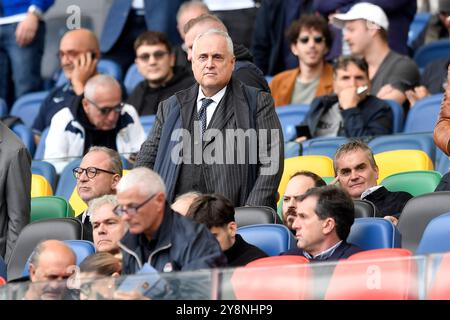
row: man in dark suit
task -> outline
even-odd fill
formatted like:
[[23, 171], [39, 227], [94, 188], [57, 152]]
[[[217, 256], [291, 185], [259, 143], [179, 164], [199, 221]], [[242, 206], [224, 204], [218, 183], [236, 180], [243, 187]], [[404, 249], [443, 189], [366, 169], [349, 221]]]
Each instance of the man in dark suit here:
[[212, 29], [199, 34], [195, 40], [193, 47], [192, 68], [197, 84], [188, 89], [177, 93], [160, 104], [153, 130], [142, 146], [137, 158], [136, 166], [146, 166], [155, 170], [163, 177], [167, 188], [167, 200], [172, 203], [174, 196], [195, 190], [204, 193], [219, 193], [230, 199], [234, 206], [253, 205], [264, 205], [276, 208], [275, 194], [283, 171], [283, 140], [281, 128], [270, 94], [245, 85], [231, 77], [235, 63], [231, 38], [223, 31]]
[[[87, 205], [94, 199], [109, 194], [116, 194], [116, 187], [122, 176], [122, 162], [119, 154], [114, 150], [104, 147], [91, 147], [82, 160], [79, 167], [74, 168], [73, 172], [77, 182], [76, 188], [79, 196]], [[76, 217], [83, 222], [83, 239], [93, 241], [92, 226], [90, 219], [91, 213], [87, 210]]]

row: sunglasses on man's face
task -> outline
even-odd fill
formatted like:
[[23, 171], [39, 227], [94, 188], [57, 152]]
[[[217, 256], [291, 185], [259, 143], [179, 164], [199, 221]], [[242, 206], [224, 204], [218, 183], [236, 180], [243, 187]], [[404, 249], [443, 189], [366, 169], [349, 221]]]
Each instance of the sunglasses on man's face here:
[[143, 62], [148, 62], [151, 56], [153, 56], [155, 60], [159, 60], [163, 58], [166, 54], [170, 54], [168, 53], [170, 52], [159, 50], [152, 53], [144, 53], [136, 57], [138, 59]]
[[112, 112], [120, 113], [122, 110], [124, 104], [122, 102], [117, 105], [118, 106], [110, 107], [102, 107], [98, 106], [95, 102], [91, 100], [86, 98], [87, 101], [91, 104], [103, 115], [107, 115]]
[[309, 41], [311, 37], [315, 43], [318, 44], [322, 43], [324, 41], [324, 37], [322, 36], [315, 36], [313, 37], [305, 36], [297, 39], [297, 41], [303, 44], [307, 44]]

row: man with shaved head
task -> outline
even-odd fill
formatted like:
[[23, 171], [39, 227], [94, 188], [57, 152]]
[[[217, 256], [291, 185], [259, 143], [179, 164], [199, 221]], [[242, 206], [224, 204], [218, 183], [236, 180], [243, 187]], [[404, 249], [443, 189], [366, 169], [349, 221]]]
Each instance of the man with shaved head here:
[[77, 29], [66, 32], [60, 41], [59, 56], [61, 66], [65, 76], [68, 79], [68, 83], [62, 85], [54, 88], [48, 95], [41, 105], [38, 115], [33, 124], [33, 129], [37, 142], [44, 128], [50, 126], [52, 116], [63, 108], [68, 106], [74, 97], [83, 94], [86, 83], [91, 77], [97, 73], [97, 63], [100, 57], [100, 53], [98, 41], [94, 33], [87, 29]]
[[38, 244], [30, 257], [29, 272], [30, 279], [32, 283], [25, 295], [25, 299], [30, 300], [61, 300], [66, 290], [66, 280], [72, 275], [76, 261], [76, 256], [72, 249], [63, 242], [58, 240], [47, 240]]

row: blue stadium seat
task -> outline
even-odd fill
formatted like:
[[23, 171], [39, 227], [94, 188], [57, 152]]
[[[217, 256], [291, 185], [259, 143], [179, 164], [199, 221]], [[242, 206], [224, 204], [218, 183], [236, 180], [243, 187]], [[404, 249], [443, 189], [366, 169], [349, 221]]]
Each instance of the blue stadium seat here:
[[403, 107], [393, 100], [383, 100], [388, 103], [393, 113], [393, 134], [402, 132], [405, 118], [404, 116], [404, 112]]
[[351, 228], [347, 241], [348, 242], [358, 246], [366, 250], [380, 249], [385, 248], [401, 248], [401, 236], [397, 228], [388, 220], [381, 218], [357, 218]]
[[[84, 240], [64, 240], [65, 245], [66, 244], [75, 252], [76, 256], [76, 264], [79, 266], [82, 261], [87, 257], [95, 253], [96, 251], [94, 244], [92, 242]], [[28, 276], [29, 276], [29, 257], [24, 267], [22, 275], [23, 277]]]
[[40, 140], [35, 152], [34, 157], [35, 160], [41, 160], [44, 158], [45, 148], [45, 144], [49, 129], [49, 126], [42, 131]]
[[436, 217], [430, 221], [425, 229], [418, 247], [416, 251], [417, 256], [418, 255], [436, 253], [441, 253], [450, 251], [450, 213], [446, 213]]
[[7, 278], [7, 266], [3, 258], [0, 255], [0, 277], [1, 277], [6, 280]]
[[38, 114], [41, 104], [48, 94], [48, 91], [42, 91], [26, 94], [17, 99], [13, 105], [11, 110], [10, 115], [15, 116], [21, 118], [23, 122], [27, 127], [32, 128], [34, 121]]
[[127, 95], [130, 95], [138, 83], [144, 80], [144, 78], [139, 72], [137, 68], [136, 64], [132, 64], [127, 71], [127, 72], [124, 79], [124, 85], [127, 92]]
[[425, 152], [430, 158], [433, 162], [435, 159], [435, 154], [436, 148], [433, 139], [433, 132], [427, 133], [400, 134], [380, 136], [376, 137], [368, 143], [374, 154], [376, 154], [387, 151], [396, 150], [406, 149], [421, 150]]
[[425, 98], [417, 102], [414, 107], [410, 109], [406, 118], [404, 129], [404, 133], [431, 132], [433, 131], [438, 118], [439, 111], [442, 98], [444, 94], [437, 94]]
[[[97, 69], [99, 73], [109, 75], [113, 77], [118, 81], [121, 82], [123, 78], [122, 71], [119, 65], [115, 62], [111, 60], [105, 59], [100, 59], [99, 63], [98, 61]], [[67, 83], [67, 80], [63, 72], [61, 71], [55, 86], [61, 86], [66, 83]]]
[[13, 125], [12, 130], [22, 141], [30, 153], [31, 156], [33, 156], [35, 149], [35, 145], [34, 141], [33, 134], [30, 128], [21, 123], [17, 123]]
[[241, 235], [245, 241], [258, 247], [270, 256], [275, 256], [296, 246], [296, 241], [290, 230], [285, 225], [271, 224], [259, 224], [255, 225], [251, 225], [238, 228], [237, 233]]
[[427, 64], [438, 58], [444, 58], [449, 56], [450, 48], [450, 40], [446, 39], [442, 40], [437, 40], [422, 46], [416, 52], [414, 56], [414, 60], [420, 69], [423, 70]]
[[155, 121], [156, 117], [156, 115], [147, 115], [145, 116], [141, 116], [140, 119], [142, 125], [144, 129], [145, 134], [148, 136], [149, 132], [150, 132], [153, 125]]
[[445, 174], [449, 171], [450, 165], [450, 160], [448, 156], [438, 148], [436, 146], [436, 153], [435, 166], [435, 170], [440, 172], [443, 176]]
[[81, 159], [76, 159], [67, 164], [66, 166], [61, 173], [55, 193], [55, 195], [60, 196], [61, 196], [66, 199], [69, 200], [76, 185], [76, 180], [72, 173], [73, 168], [77, 167], [81, 164]]
[[327, 138], [316, 138], [308, 140], [303, 144], [304, 146], [303, 155], [321, 155], [326, 156], [333, 159], [336, 151], [341, 145], [349, 141], [347, 137], [329, 137]]
[[265, 76], [265, 80], [266, 80], [269, 85], [271, 81], [272, 81], [273, 77], [274, 76]]
[[0, 117], [5, 116], [8, 114], [8, 108], [5, 101], [4, 100], [0, 98]]
[[44, 161], [40, 161], [32, 160], [31, 170], [33, 174], [38, 174], [45, 177], [46, 179], [50, 184], [53, 190], [57, 189], [56, 188], [56, 178], [57, 176], [56, 171], [54, 167], [51, 163]]
[[310, 106], [307, 104], [290, 104], [292, 105], [281, 106], [274, 108], [279, 118], [282, 128], [284, 137], [284, 141], [287, 142], [296, 138], [296, 126], [302, 122], [306, 115], [309, 110]]
[[302, 144], [294, 142], [295, 141], [292, 141], [285, 143], [284, 147], [285, 159], [302, 155]]
[[432, 15], [428, 12], [419, 12], [415, 14], [414, 18], [409, 27], [407, 44], [410, 48], [414, 48], [423, 44], [423, 40], [428, 23]]

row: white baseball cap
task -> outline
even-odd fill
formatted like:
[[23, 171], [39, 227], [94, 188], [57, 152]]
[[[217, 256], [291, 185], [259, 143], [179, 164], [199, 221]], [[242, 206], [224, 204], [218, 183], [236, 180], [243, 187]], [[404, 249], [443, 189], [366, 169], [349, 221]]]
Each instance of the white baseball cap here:
[[388, 18], [382, 8], [376, 5], [370, 3], [364, 2], [353, 5], [347, 13], [339, 14], [335, 14], [333, 18], [333, 23], [336, 27], [340, 28], [344, 28], [346, 20], [347, 21], [363, 19], [373, 23], [379, 26], [387, 31], [389, 26]]

